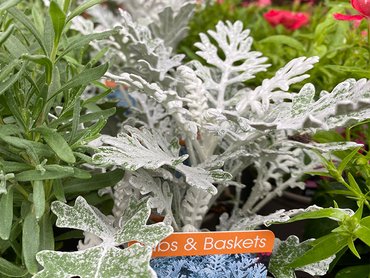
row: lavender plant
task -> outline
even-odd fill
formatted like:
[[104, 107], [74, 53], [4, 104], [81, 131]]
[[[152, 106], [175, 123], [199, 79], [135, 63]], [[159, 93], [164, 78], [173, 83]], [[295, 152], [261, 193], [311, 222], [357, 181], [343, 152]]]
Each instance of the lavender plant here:
[[[61, 266], [47, 260], [51, 258], [65, 258], [66, 272], [82, 275], [97, 272], [92, 265], [90, 269], [71, 271], [76, 258], [86, 258], [92, 262], [96, 258], [106, 258], [105, 253], [121, 254], [120, 261], [131, 258], [128, 254], [136, 253], [143, 255], [143, 272], [151, 271], [149, 265], [144, 263], [151, 253], [150, 247], [142, 248], [137, 245], [120, 252], [110, 240], [109, 249], [106, 244], [84, 253], [73, 253], [62, 256], [54, 251], [66, 246], [56, 238], [61, 235], [66, 241], [71, 237], [54, 230], [56, 220], [51, 209], [56, 213], [67, 209], [66, 202], [72, 201], [82, 193], [90, 203], [99, 206], [108, 200], [98, 196], [97, 190], [104, 187], [114, 185], [123, 178], [123, 171], [118, 169], [105, 173], [95, 171], [91, 165], [91, 156], [93, 149], [87, 144], [98, 137], [108, 118], [116, 112], [114, 107], [104, 109], [97, 104], [111, 91], [98, 81], [107, 70], [108, 64], [98, 62], [107, 50], [98, 51], [86, 59], [90, 41], [107, 38], [114, 34], [117, 30], [85, 35], [74, 32], [69, 28], [73, 19], [87, 9], [100, 1], [86, 1], [79, 6], [69, 1], [50, 1], [47, 8], [39, 1], [32, 1], [32, 9], [27, 1], [19, 1], [9, 0], [0, 2], [0, 63], [1, 67], [0, 80], [0, 251], [0, 277], [29, 277], [33, 275], [51, 277], [64, 277], [69, 274], [62, 273]], [[74, 228], [91, 227], [87, 230], [105, 239], [103, 231], [96, 231], [98, 221], [101, 228], [113, 232], [117, 230], [117, 245], [130, 240], [129, 231], [133, 229], [128, 222], [144, 231], [147, 211], [145, 200], [138, 202], [137, 209], [121, 218], [120, 226], [108, 228], [102, 224], [110, 225], [110, 222], [82, 199], [77, 198], [75, 208], [82, 208], [80, 213], [71, 213], [75, 218], [67, 222], [61, 214], [57, 223], [66, 223]], [[172, 228], [160, 224], [151, 227], [159, 237], [168, 234]], [[92, 96], [82, 95], [91, 84], [96, 84], [98, 94]], [[82, 225], [75, 224], [76, 218], [87, 220]], [[37, 274], [41, 268], [40, 263], [46, 269]], [[143, 238], [146, 243], [155, 244]], [[36, 255], [41, 249], [43, 253]]]

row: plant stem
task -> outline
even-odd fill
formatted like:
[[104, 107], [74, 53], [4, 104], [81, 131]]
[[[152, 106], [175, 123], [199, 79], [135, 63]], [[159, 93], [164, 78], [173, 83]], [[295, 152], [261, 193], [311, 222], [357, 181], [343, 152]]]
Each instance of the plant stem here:
[[293, 8], [292, 9], [294, 12], [297, 11], [300, 6], [301, 2], [301, 0], [294, 0], [293, 4]]

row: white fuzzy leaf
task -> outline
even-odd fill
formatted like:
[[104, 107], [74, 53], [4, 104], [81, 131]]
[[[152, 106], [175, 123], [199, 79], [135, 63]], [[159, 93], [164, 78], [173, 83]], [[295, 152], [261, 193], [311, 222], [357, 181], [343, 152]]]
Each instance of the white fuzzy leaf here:
[[[67, 278], [77, 276], [83, 278], [100, 277], [104, 278], [119, 277], [156, 277], [150, 267], [149, 262], [151, 255], [151, 248], [172, 232], [172, 228], [161, 223], [148, 226], [146, 224], [150, 214], [150, 209], [145, 200], [140, 202], [132, 201], [121, 222], [119, 227], [114, 227], [110, 222], [107, 217], [103, 215], [95, 208], [89, 205], [82, 197], [78, 197], [73, 208], [61, 202], [57, 201], [52, 204], [52, 211], [58, 216], [57, 226], [65, 228], [73, 228], [87, 231], [97, 236], [102, 240], [100, 244], [82, 251], [72, 252], [42, 251], [37, 254], [37, 260], [45, 268], [35, 275], [36, 278], [46, 277]], [[146, 245], [135, 244], [123, 250], [119, 246], [130, 241], [137, 241]]]
[[[126, 127], [128, 133], [122, 133], [118, 138], [110, 137], [104, 137], [103, 142], [110, 145], [109, 147], [101, 147], [99, 153], [93, 156], [94, 161], [100, 164], [115, 165], [122, 167], [131, 171], [137, 170], [141, 168], [150, 169], [156, 169], [164, 166], [168, 166], [178, 171], [184, 175], [187, 183], [192, 186], [205, 190], [212, 194], [216, 194], [217, 190], [212, 183], [218, 180], [218, 173], [213, 173], [198, 167], [191, 167], [187, 166], [182, 163], [187, 157], [187, 155], [179, 156], [169, 150], [169, 144], [156, 132], [151, 133], [148, 129], [139, 130], [131, 127]], [[226, 172], [224, 177], [227, 178]]]
[[[292, 60], [282, 68], [278, 70], [273, 78], [264, 80], [261, 85], [251, 92], [247, 93], [236, 106], [236, 109], [241, 116], [257, 114], [260, 117], [270, 110], [270, 103], [280, 103], [284, 101], [284, 99], [290, 99], [293, 95], [285, 93], [290, 89], [290, 85], [300, 82], [310, 76], [306, 72], [313, 68], [313, 65], [318, 62], [318, 57], [312, 57], [308, 58], [304, 57], [300, 57]], [[299, 109], [300, 107], [295, 103], [294, 107]], [[305, 95], [305, 99], [310, 97]]]
[[[315, 93], [313, 85], [308, 84], [303, 87], [299, 94], [295, 95], [291, 103], [288, 106], [286, 103], [276, 106], [275, 109], [281, 111], [280, 115], [274, 121], [277, 125], [277, 129], [301, 129], [310, 127], [324, 129], [332, 129], [340, 126], [344, 126], [364, 120], [370, 117], [370, 82], [363, 79], [357, 81], [350, 79], [335, 87], [331, 93], [324, 92], [317, 101], [313, 101], [312, 96]], [[298, 105], [301, 109], [294, 110]]]
[[[208, 32], [209, 36], [213, 38], [217, 42], [217, 46], [212, 43], [208, 36], [202, 33], [200, 34], [201, 42], [195, 44], [196, 47], [199, 48], [198, 55], [207, 61], [207, 63], [216, 67], [224, 72], [227, 71], [230, 75], [230, 79], [226, 81], [229, 84], [241, 82], [245, 81], [254, 77], [255, 74], [266, 69], [268, 65], [263, 64], [267, 59], [262, 56], [261, 52], [250, 51], [253, 40], [249, 35], [251, 31], [247, 30], [243, 30], [243, 25], [241, 21], [237, 21], [233, 24], [228, 21], [225, 23], [221, 21], [216, 25], [216, 31], [210, 30]], [[223, 52], [225, 59], [218, 56], [218, 46]], [[235, 65], [238, 61], [241, 64]]]
[[204, 216], [208, 210], [208, 205], [210, 198], [211, 200], [212, 195], [206, 192], [199, 190], [195, 188], [189, 188], [186, 193], [181, 205], [182, 211], [181, 216], [183, 220], [184, 226], [188, 225], [197, 229], [199, 229]]
[[168, 182], [161, 182], [161, 180], [157, 178], [153, 178], [150, 174], [145, 171], [140, 169], [136, 172], [133, 172], [131, 177], [129, 180], [130, 184], [135, 188], [139, 189], [142, 195], [152, 194], [148, 202], [151, 208], [157, 208], [158, 213], [166, 215], [170, 223], [173, 221], [172, 208], [171, 209], [172, 204], [173, 194], [171, 193], [170, 186]]

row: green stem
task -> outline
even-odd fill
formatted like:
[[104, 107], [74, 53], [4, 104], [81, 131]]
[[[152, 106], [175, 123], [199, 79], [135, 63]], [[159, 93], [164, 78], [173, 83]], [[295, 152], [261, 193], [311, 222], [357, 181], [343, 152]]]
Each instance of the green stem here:
[[299, 8], [301, 3], [301, 0], [294, 0], [292, 8], [292, 9], [295, 13]]
[[345, 133], [346, 137], [346, 141], [351, 141], [351, 127], [347, 128], [346, 127]]

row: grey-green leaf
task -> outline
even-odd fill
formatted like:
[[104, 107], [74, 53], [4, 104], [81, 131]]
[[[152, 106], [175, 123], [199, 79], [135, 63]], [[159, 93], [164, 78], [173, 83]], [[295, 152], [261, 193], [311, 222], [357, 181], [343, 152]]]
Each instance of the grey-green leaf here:
[[56, 154], [59, 158], [68, 163], [75, 163], [76, 160], [73, 154], [73, 151], [63, 137], [56, 131], [45, 126], [41, 126], [33, 130], [40, 133], [44, 139], [45, 141]]
[[66, 20], [66, 16], [62, 9], [59, 6], [55, 1], [51, 1], [49, 11], [51, 19], [53, 24], [54, 34], [54, 44], [56, 45], [58, 44], [64, 28]]
[[37, 273], [38, 269], [38, 265], [36, 259], [36, 255], [39, 250], [40, 230], [35, 214], [30, 209], [24, 220], [22, 232], [22, 250], [24, 261], [28, 271], [32, 274]]
[[91, 1], [87, 1], [81, 5], [80, 5], [74, 10], [71, 13], [68, 17], [67, 22], [69, 21], [78, 15], [82, 13], [89, 8], [93, 6], [102, 2], [104, 1], [102, 0], [89, 0]]
[[[9, 187], [7, 194], [4, 194], [0, 195], [0, 238], [4, 240], [8, 240], [10, 235], [12, 225], [13, 217], [13, 187]], [[1, 273], [1, 269], [0, 267], [0, 271]]]
[[66, 166], [54, 165], [45, 165], [44, 167], [45, 171], [41, 174], [40, 170], [30, 170], [19, 173], [15, 175], [15, 179], [18, 181], [34, 181], [38, 180], [40, 181], [42, 180], [59, 179], [67, 177], [71, 177], [75, 175], [75, 173], [74, 168]]
[[19, 267], [8, 261], [3, 258], [0, 257], [0, 274], [6, 275], [8, 277], [22, 277], [26, 276], [28, 272], [27, 271], [26, 269]]
[[35, 215], [37, 220], [41, 220], [39, 219], [43, 216], [45, 209], [45, 196], [44, 185], [43, 181], [37, 180], [33, 182], [33, 203], [35, 211]]

